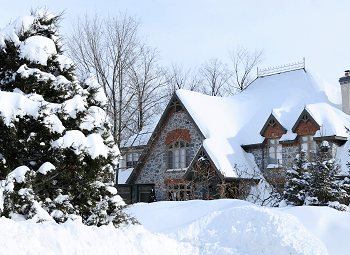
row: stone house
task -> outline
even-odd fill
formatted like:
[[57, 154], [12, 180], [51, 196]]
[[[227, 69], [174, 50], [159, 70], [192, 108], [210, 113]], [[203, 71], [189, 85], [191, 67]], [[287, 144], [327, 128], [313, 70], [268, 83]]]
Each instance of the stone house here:
[[[202, 199], [215, 198], [214, 194], [216, 190], [208, 184], [208, 189], [191, 190], [191, 185], [185, 185], [193, 179], [200, 162], [207, 162], [213, 174], [213, 180], [223, 180], [236, 186], [246, 178], [250, 178], [259, 170], [267, 179], [276, 180], [278, 185], [283, 185], [284, 177], [275, 173], [289, 165], [300, 149], [306, 150], [311, 160], [315, 152], [317, 144], [324, 140], [329, 141], [334, 156], [340, 160], [345, 171], [348, 154], [348, 135], [345, 127], [350, 127], [349, 104], [350, 95], [344, 96], [344, 93], [349, 93], [350, 89], [341, 89], [343, 96], [340, 96], [340, 88], [326, 83], [304, 67], [257, 77], [242, 93], [229, 97], [213, 97], [190, 91], [179, 90], [174, 94], [148, 140], [136, 166], [132, 170], [125, 183], [119, 184], [119, 190], [124, 190], [132, 202], [147, 202], [151, 189], [154, 189], [158, 200], [175, 199], [191, 199], [190, 194], [196, 194], [191, 198]], [[342, 88], [350, 86], [350, 77], [347, 72], [340, 80]], [[179, 192], [175, 194], [169, 194], [169, 187], [176, 187]], [[240, 167], [245, 170], [240, 172]]]

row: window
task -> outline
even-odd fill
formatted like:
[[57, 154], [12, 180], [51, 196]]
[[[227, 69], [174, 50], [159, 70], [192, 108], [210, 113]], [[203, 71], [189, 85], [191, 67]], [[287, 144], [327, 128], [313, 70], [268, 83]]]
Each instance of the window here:
[[167, 160], [168, 158], [168, 164], [167, 168], [170, 169], [179, 169], [188, 167], [189, 163], [189, 157], [190, 151], [189, 147], [190, 147], [189, 143], [182, 141], [175, 141], [168, 146], [168, 155]]
[[283, 145], [279, 144], [279, 139], [269, 139], [268, 142], [268, 163], [271, 164], [282, 164], [282, 146]]
[[128, 167], [132, 167], [136, 165], [138, 161], [139, 157], [139, 154], [134, 152], [135, 153], [128, 153], [126, 156], [126, 166]]
[[308, 157], [311, 161], [315, 159], [316, 149], [316, 143], [313, 139], [313, 136], [311, 135], [300, 136], [300, 141], [301, 149], [306, 151]]

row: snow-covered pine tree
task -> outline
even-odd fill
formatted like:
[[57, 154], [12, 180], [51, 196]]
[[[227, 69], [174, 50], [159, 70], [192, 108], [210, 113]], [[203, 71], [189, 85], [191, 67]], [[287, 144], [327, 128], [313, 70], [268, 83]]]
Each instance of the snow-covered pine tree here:
[[[107, 102], [104, 92], [93, 75], [89, 74], [80, 83], [74, 73], [74, 64], [63, 54], [57, 28], [62, 15], [53, 15], [44, 10], [36, 10], [29, 16], [22, 16], [0, 31], [0, 99], [2, 103], [0, 107], [0, 177], [11, 175], [17, 167], [26, 166], [32, 177], [23, 179], [23, 185], [29, 179], [34, 199], [58, 222], [63, 222], [69, 218], [81, 217], [83, 222], [88, 225], [102, 225], [112, 222], [116, 226], [133, 220], [121, 210], [125, 205], [110, 181], [120, 153], [110, 133], [110, 126], [104, 108]], [[19, 202], [21, 194], [12, 197], [5, 195], [5, 199], [12, 199], [12, 205]], [[7, 202], [4, 206], [4, 212], [12, 209]], [[5, 215], [10, 216], [10, 212]]]
[[315, 162], [310, 165], [310, 171], [311, 175], [309, 192], [305, 202], [308, 205], [327, 205], [331, 202], [339, 201], [343, 199], [346, 195], [346, 191], [340, 186], [336, 179], [336, 175], [338, 175], [341, 169], [336, 159], [332, 157], [329, 143], [327, 141], [323, 141], [318, 148], [316, 152], [315, 158]]
[[287, 204], [298, 206], [303, 205], [308, 192], [309, 186], [310, 176], [308, 170], [309, 163], [308, 161], [306, 152], [304, 150], [300, 150], [293, 161], [291, 169], [286, 170], [286, 182], [283, 194], [283, 197]]

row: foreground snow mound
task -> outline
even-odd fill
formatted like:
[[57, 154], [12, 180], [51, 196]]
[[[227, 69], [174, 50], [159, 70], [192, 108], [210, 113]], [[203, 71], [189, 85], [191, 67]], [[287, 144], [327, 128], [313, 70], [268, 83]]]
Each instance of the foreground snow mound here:
[[38, 224], [31, 221], [18, 222], [2, 217], [0, 220], [0, 254], [10, 254], [14, 255], [21, 254], [53, 255], [57, 254], [61, 255], [82, 254], [86, 255], [93, 254], [102, 254], [106, 255], [111, 254], [131, 254], [135, 255], [140, 254], [198, 254], [198, 250], [190, 245], [185, 243], [180, 243], [167, 237], [162, 234], [152, 234], [139, 225], [117, 229], [112, 225], [97, 227], [89, 227], [77, 222], [73, 222], [69, 220], [63, 224], [50, 223]]
[[299, 222], [297, 218], [291, 215], [254, 206], [232, 208], [221, 211], [216, 211], [206, 216], [201, 218], [176, 234], [177, 239], [190, 242], [193, 245], [199, 247], [201, 254], [270, 254], [286, 255], [295, 254], [328, 254], [326, 247], [320, 240], [315, 237]]

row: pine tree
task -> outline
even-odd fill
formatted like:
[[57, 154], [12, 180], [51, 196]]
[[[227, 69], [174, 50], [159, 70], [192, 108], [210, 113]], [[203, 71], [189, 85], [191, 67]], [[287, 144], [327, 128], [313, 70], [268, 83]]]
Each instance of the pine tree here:
[[298, 206], [303, 205], [308, 192], [310, 177], [308, 170], [309, 162], [308, 162], [306, 153], [304, 150], [300, 150], [293, 162], [291, 169], [286, 171], [286, 182], [284, 191], [283, 196], [287, 204]]
[[315, 162], [310, 165], [310, 171], [311, 175], [310, 182], [310, 187], [308, 196], [306, 199], [306, 204], [311, 205], [327, 205], [331, 202], [338, 201], [342, 200], [346, 194], [345, 190], [340, 186], [336, 179], [336, 175], [340, 173], [340, 165], [338, 164], [337, 160], [332, 157], [329, 144], [328, 142], [324, 141], [318, 148], [316, 154]]
[[[122, 223], [134, 221], [122, 211], [125, 205], [117, 194], [116, 189], [111, 186], [110, 178], [113, 174], [119, 155], [119, 151], [115, 144], [110, 132], [111, 126], [105, 113], [106, 98], [102, 89], [93, 75], [87, 74], [80, 83], [74, 73], [74, 64], [63, 54], [58, 33], [58, 24], [62, 15], [53, 15], [44, 10], [33, 11], [31, 16], [23, 20], [21, 29], [12, 25], [15, 33], [11, 36], [5, 35], [3, 44], [0, 40], [0, 93], [8, 92], [8, 96], [26, 105], [29, 109], [12, 106], [16, 114], [14, 117], [0, 111], [0, 177], [8, 176], [13, 174], [12, 170], [18, 167], [24, 166], [31, 170], [31, 178], [26, 178], [24, 182], [30, 181], [32, 198], [36, 201], [58, 222], [62, 222], [77, 215], [81, 216], [83, 223], [89, 225], [102, 225], [111, 222], [116, 226]], [[15, 202], [9, 192], [5, 197], [9, 202], [4, 207], [5, 216], [9, 216]]]

